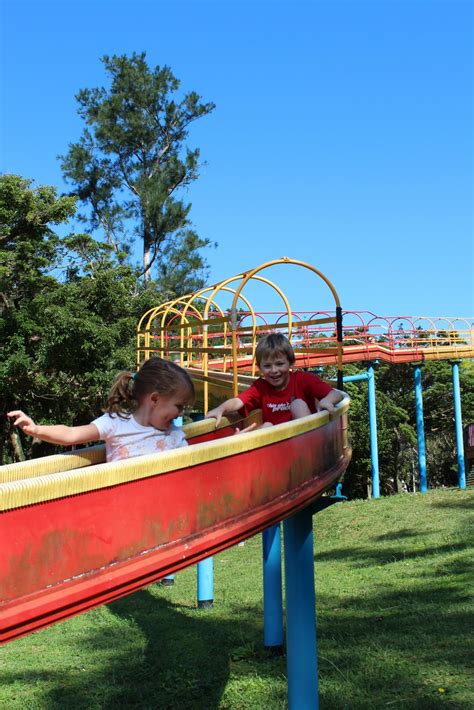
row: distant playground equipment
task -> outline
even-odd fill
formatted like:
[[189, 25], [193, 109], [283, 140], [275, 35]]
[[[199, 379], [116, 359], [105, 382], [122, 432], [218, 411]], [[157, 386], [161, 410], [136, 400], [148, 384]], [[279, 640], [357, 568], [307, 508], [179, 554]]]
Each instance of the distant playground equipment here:
[[[214, 420], [197, 421], [184, 426], [191, 447], [104, 465], [104, 447], [99, 446], [0, 468], [0, 642], [6, 642], [130, 593], [212, 555], [264, 530], [264, 576], [272, 581], [264, 590], [265, 644], [271, 647], [281, 644], [281, 578], [279, 521], [284, 520], [288, 692], [290, 708], [317, 707], [317, 671], [312, 514], [341, 499], [340, 494], [321, 496], [338, 485], [351, 456], [347, 433], [348, 397], [343, 398], [334, 415], [320, 413], [276, 427], [233, 437], [234, 430], [260, 418], [258, 412], [239, 422], [227, 420], [216, 430]], [[371, 318], [369, 323], [361, 322], [361, 314], [345, 313], [350, 325], [343, 324], [343, 312], [334, 286], [320, 271], [305, 263], [283, 257], [146, 312], [139, 322], [137, 337], [137, 366], [154, 354], [181, 362], [192, 373], [204, 413], [216, 401], [242, 390], [256, 375], [254, 356], [257, 339], [267, 331], [279, 330], [289, 336], [295, 349], [297, 367], [337, 366], [337, 387], [343, 388], [342, 362], [391, 358], [420, 364], [425, 359], [472, 357], [474, 349], [471, 328], [469, 338], [460, 330], [441, 337], [416, 325], [409, 333], [388, 319]], [[304, 270], [323, 283], [333, 302], [329, 311], [295, 312], [281, 288], [262, 274], [268, 269], [288, 265]], [[283, 305], [277, 313], [264, 313], [254, 310], [247, 288], [256, 283], [278, 295]], [[280, 617], [275, 626], [266, 623], [270, 616]], [[228, 305], [218, 302], [226, 296]]]

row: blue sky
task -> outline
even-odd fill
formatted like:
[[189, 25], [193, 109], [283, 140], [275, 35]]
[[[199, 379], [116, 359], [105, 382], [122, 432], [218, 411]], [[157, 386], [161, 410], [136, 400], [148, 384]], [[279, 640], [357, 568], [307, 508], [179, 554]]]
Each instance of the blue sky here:
[[[200, 147], [205, 166], [185, 197], [193, 204], [191, 215], [197, 232], [219, 245], [207, 254], [213, 282], [283, 255], [307, 262], [324, 272], [336, 286], [344, 309], [368, 310], [381, 315], [473, 316], [473, 3], [469, 0], [378, 0], [374, 1], [226, 0], [135, 0], [53, 1], [1, 0], [1, 170], [65, 189], [57, 157], [83, 132], [74, 96], [80, 88], [108, 85], [100, 56], [146, 51], [149, 65], [169, 65], [185, 91], [194, 90], [218, 108], [191, 128], [188, 145]], [[275, 277], [296, 309], [318, 310], [329, 306], [300, 272], [290, 270]], [[273, 307], [263, 294], [261, 303], [251, 301], [258, 310]]]

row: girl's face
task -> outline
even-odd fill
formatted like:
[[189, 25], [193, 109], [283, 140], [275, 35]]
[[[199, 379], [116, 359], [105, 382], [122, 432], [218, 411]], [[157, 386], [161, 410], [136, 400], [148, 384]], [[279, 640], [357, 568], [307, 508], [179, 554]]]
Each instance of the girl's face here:
[[152, 406], [150, 412], [149, 425], [161, 430], [168, 429], [173, 420], [182, 415], [184, 408], [189, 402], [191, 398], [188, 388], [184, 387], [175, 394], [170, 396], [164, 396], [154, 392], [151, 396]]
[[289, 380], [289, 374], [291, 365], [286, 355], [282, 353], [274, 353], [273, 355], [262, 359], [259, 366], [262, 377], [276, 390], [283, 390], [288, 386]]

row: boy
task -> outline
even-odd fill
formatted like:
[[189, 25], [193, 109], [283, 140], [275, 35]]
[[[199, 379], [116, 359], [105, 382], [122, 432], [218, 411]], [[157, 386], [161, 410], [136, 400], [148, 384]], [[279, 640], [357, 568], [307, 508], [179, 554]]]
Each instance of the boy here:
[[334, 405], [341, 401], [342, 393], [334, 389], [314, 374], [301, 371], [294, 372], [290, 370], [295, 361], [294, 351], [288, 339], [280, 333], [269, 333], [258, 342], [256, 350], [256, 360], [262, 376], [254, 382], [249, 389], [209, 411], [205, 417], [216, 417], [216, 428], [223, 416], [244, 408], [246, 414], [257, 408], [262, 408], [263, 427], [278, 424], [302, 417], [321, 410], [334, 411]]

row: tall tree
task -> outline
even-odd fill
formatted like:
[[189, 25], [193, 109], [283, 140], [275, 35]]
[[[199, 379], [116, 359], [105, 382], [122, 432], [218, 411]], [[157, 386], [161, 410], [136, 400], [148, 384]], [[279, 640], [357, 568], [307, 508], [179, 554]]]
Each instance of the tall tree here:
[[190, 92], [180, 99], [176, 97], [180, 84], [167, 66], [150, 69], [143, 53], [130, 56], [103, 56], [102, 61], [110, 78], [110, 88], [82, 89], [76, 97], [79, 104], [78, 113], [87, 124], [78, 143], [70, 144], [67, 156], [61, 156], [64, 178], [75, 186], [75, 192], [83, 204], [90, 208], [89, 214], [79, 216], [92, 230], [101, 229], [106, 240], [115, 250], [119, 259], [125, 260], [136, 237], [143, 241], [143, 276], [150, 281], [152, 266], [157, 280], [166, 280], [168, 290], [179, 288], [181, 294], [202, 284], [198, 279], [206, 274], [206, 262], [199, 251], [210, 244], [209, 240], [200, 238], [192, 228], [189, 216], [191, 206], [178, 197], [179, 191], [198, 178], [200, 150], [185, 146], [190, 124], [213, 111], [214, 103], [203, 103], [198, 93]]

